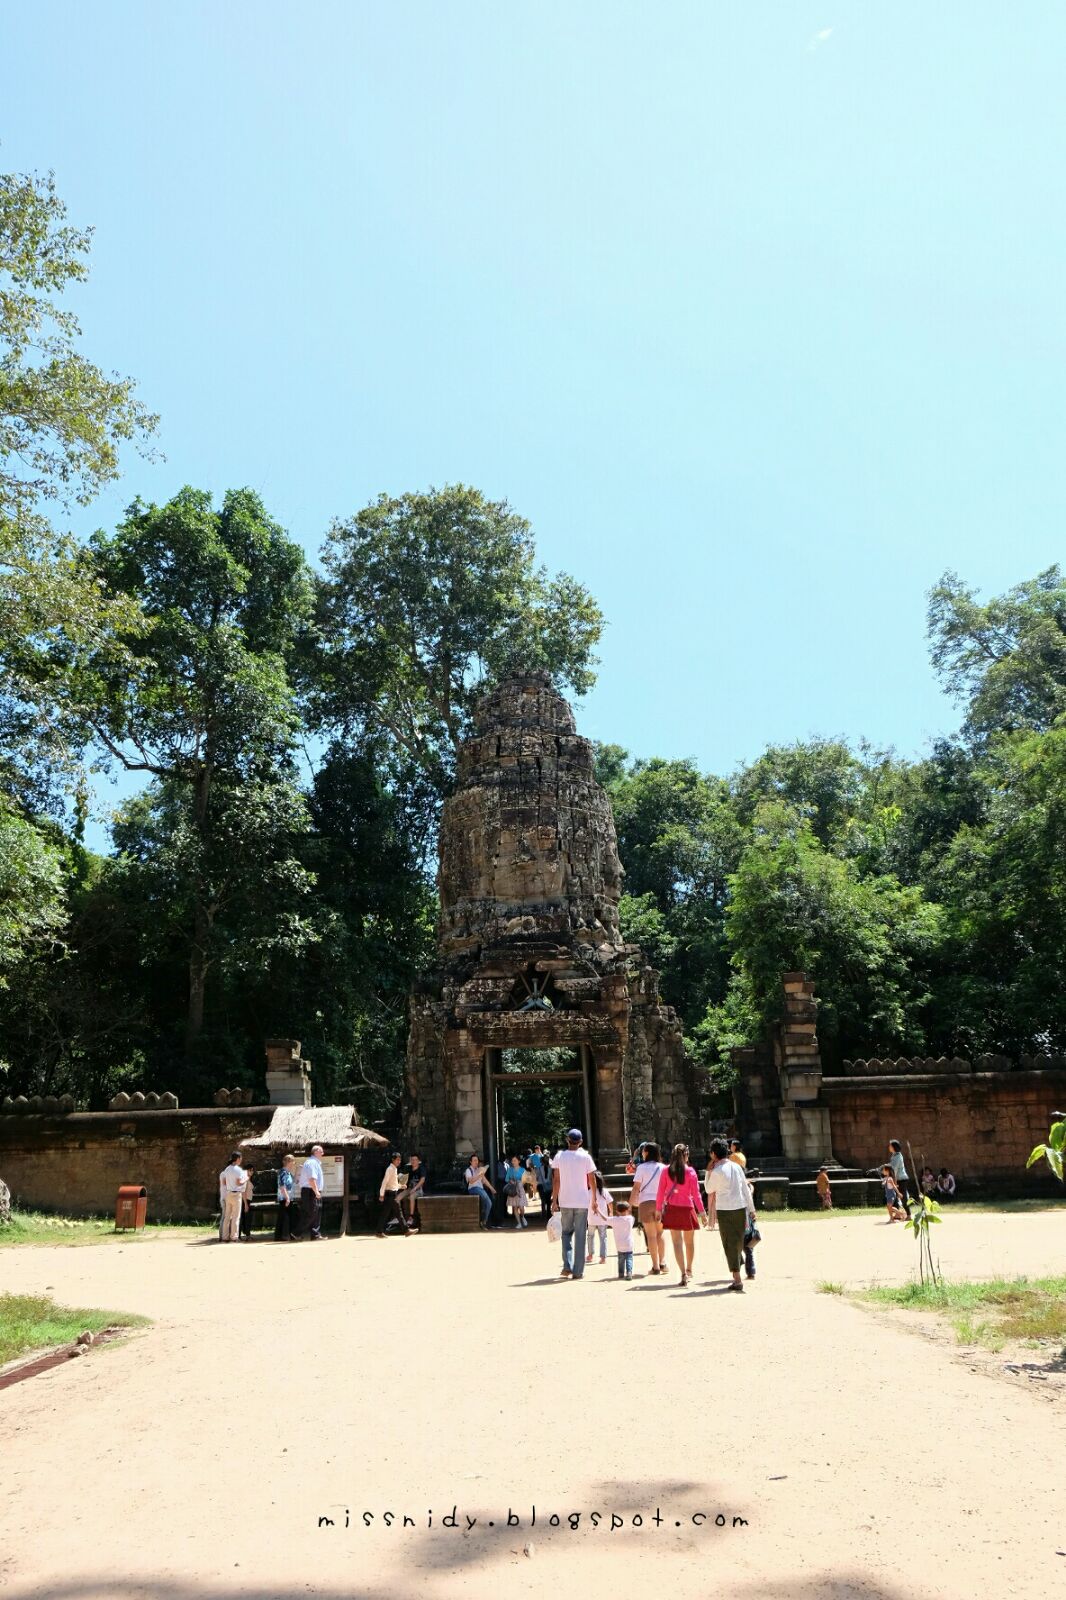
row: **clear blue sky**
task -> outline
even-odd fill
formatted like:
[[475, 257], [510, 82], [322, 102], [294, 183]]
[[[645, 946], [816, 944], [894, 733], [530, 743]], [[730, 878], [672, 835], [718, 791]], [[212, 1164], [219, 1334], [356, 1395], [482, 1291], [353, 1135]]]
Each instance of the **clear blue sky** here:
[[766, 746], [816, 732], [868, 738], [914, 754], [958, 719], [932, 679], [924, 636], [925, 592], [947, 566], [996, 592], [1060, 559], [1066, 467], [1063, 445], [1065, 10], [956, 0], [941, 3], [471, 3], [467, 0], [174, 3], [37, 3], [5, 12], [0, 168], [53, 168], [74, 220], [96, 225], [92, 282], [78, 297], [90, 355], [139, 379], [142, 398], [162, 414], [163, 465], [131, 459], [120, 489], [96, 506], [87, 525], [108, 524], [135, 494], [161, 501], [183, 484], [256, 487], [275, 516], [315, 554], [330, 521], [387, 492], [463, 480], [508, 500], [533, 522], [542, 559], [587, 583], [608, 615], [599, 685], [580, 710], [582, 730], [642, 754], [689, 755], [722, 773]]

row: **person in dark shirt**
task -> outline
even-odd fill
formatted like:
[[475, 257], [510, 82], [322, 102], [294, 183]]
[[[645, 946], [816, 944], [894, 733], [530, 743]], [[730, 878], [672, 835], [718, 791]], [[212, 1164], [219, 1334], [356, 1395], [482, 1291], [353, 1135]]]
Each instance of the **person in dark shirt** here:
[[417, 1203], [419, 1196], [428, 1191], [428, 1173], [419, 1155], [412, 1153], [404, 1170], [407, 1180], [400, 1202], [402, 1211], [410, 1224], [420, 1226], [420, 1216]]

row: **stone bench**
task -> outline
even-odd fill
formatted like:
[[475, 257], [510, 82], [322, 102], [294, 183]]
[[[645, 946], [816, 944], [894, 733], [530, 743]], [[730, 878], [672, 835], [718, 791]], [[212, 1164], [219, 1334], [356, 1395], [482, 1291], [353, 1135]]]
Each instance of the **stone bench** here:
[[420, 1196], [417, 1203], [422, 1233], [434, 1233], [479, 1231], [481, 1210], [478, 1197], [467, 1194], [432, 1194]]
[[[833, 1208], [837, 1209], [883, 1205], [884, 1201], [882, 1185], [878, 1179], [866, 1177], [831, 1180], [831, 1193]], [[791, 1182], [788, 1191], [788, 1205], [790, 1209], [821, 1210], [821, 1201], [815, 1181]]]
[[777, 1210], [789, 1208], [790, 1184], [788, 1177], [768, 1175], [764, 1177], [756, 1177], [751, 1180], [755, 1199], [756, 1209]]

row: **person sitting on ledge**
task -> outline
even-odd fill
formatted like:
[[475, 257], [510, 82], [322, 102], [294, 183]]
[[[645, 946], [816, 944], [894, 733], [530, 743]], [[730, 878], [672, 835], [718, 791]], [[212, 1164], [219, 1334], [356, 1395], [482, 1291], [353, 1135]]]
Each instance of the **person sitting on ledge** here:
[[954, 1198], [956, 1193], [956, 1180], [946, 1167], [941, 1169], [936, 1182], [936, 1190], [940, 1198], [949, 1200]]
[[428, 1188], [428, 1173], [418, 1154], [412, 1153], [409, 1157], [406, 1171], [407, 1183], [399, 1198], [401, 1209], [413, 1227], [417, 1219], [420, 1228], [421, 1218], [417, 1203], [420, 1196], [426, 1193]]
[[481, 1165], [478, 1155], [475, 1153], [470, 1156], [470, 1163], [465, 1170], [464, 1177], [467, 1187], [467, 1191], [478, 1199], [481, 1207], [480, 1228], [485, 1231], [492, 1209], [492, 1202], [489, 1198], [489, 1192], [495, 1197], [496, 1192], [489, 1180], [487, 1172]]

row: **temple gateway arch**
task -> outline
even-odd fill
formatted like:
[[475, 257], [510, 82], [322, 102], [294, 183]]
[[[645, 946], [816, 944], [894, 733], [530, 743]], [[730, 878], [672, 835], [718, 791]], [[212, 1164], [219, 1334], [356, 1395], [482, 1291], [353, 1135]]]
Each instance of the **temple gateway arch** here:
[[623, 943], [617, 918], [622, 879], [610, 803], [595, 778], [591, 742], [577, 734], [572, 709], [542, 673], [512, 678], [485, 696], [477, 709], [472, 736], [460, 748], [456, 790], [444, 805], [440, 830], [438, 964], [413, 987], [405, 1088], [405, 1138], [441, 1175], [475, 1150], [486, 1160], [538, 1139], [552, 1142], [575, 1120], [603, 1165], [643, 1138], [705, 1144], [699, 1074], [684, 1052], [679, 1018], [658, 999], [658, 976], [639, 947]]

